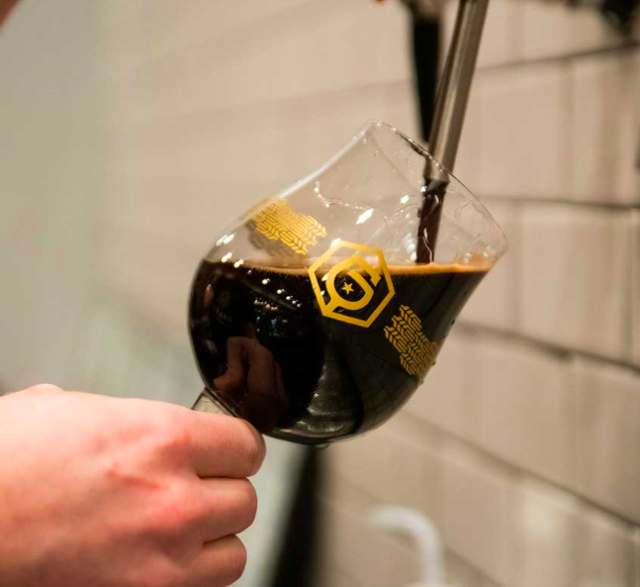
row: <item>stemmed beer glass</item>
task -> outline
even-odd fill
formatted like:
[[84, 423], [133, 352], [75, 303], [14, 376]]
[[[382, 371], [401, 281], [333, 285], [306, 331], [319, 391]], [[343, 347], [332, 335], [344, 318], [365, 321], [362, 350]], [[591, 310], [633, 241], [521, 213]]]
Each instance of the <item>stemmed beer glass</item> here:
[[280, 195], [257, 204], [221, 235], [199, 266], [193, 282], [189, 310], [189, 326], [194, 353], [206, 388], [193, 409], [226, 413], [249, 420], [261, 431], [274, 437], [301, 443], [324, 445], [363, 434], [386, 422], [409, 399], [432, 367], [454, 321], [476, 287], [506, 251], [506, 237], [484, 206], [422, 147], [385, 122], [373, 121], [366, 124], [340, 152], [316, 171]]

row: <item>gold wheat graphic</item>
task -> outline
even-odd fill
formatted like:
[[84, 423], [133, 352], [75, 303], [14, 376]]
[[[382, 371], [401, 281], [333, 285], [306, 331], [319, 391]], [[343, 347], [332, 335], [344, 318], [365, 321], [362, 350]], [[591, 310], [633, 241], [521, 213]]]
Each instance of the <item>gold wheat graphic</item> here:
[[408, 306], [402, 305], [399, 310], [399, 314], [393, 317], [391, 325], [384, 327], [385, 336], [398, 352], [400, 356], [400, 363], [409, 375], [417, 376], [420, 380], [424, 378], [430, 368], [434, 363], [440, 344], [430, 342], [423, 332], [420, 319]]
[[268, 239], [274, 241], [280, 241], [296, 253], [303, 255], [308, 254], [308, 247], [318, 244], [318, 239], [327, 236], [326, 228], [311, 216], [299, 214], [293, 211], [285, 200], [279, 200], [260, 208], [250, 222], [255, 226], [255, 230]]

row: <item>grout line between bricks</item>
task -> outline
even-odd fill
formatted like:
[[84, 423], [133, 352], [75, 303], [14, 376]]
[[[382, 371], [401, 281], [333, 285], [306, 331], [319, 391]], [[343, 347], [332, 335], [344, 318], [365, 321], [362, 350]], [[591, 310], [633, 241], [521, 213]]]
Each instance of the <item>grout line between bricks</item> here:
[[535, 206], [544, 205], [586, 208], [601, 209], [615, 211], [640, 210], [640, 202], [625, 203], [598, 201], [585, 201], [571, 200], [559, 198], [543, 198], [532, 196], [514, 197], [506, 196], [484, 195], [475, 193], [479, 198], [484, 201], [500, 203], [506, 203], [523, 206]]
[[[475, 576], [482, 580], [482, 584], [489, 584], [496, 587], [501, 587], [501, 585], [493, 578], [487, 575], [472, 562], [467, 559], [464, 555], [456, 551], [445, 545], [444, 552], [445, 550], [445, 562], [446, 560], [446, 555], [452, 556], [459, 561], [468, 567], [473, 570]], [[445, 564], [444, 570], [446, 575], [447, 569]]]
[[[429, 422], [410, 412], [404, 412], [398, 416], [418, 424], [422, 429], [427, 428], [432, 435], [459, 447], [481, 466], [486, 470], [506, 474], [516, 478], [515, 483], [519, 485], [528, 480], [534, 480], [566, 493], [576, 500], [580, 506], [607, 516], [626, 527], [628, 532], [636, 537], [636, 576], [638, 580], [636, 587], [640, 587], [640, 527], [639, 522], [626, 517], [622, 514], [607, 507], [582, 495], [572, 488], [535, 473], [504, 460], [489, 451], [458, 435]], [[374, 503], [378, 501], [377, 497], [365, 487], [354, 484], [348, 477], [340, 476], [340, 481], [368, 496]], [[476, 570], [486, 580], [495, 582], [459, 553], [447, 547], [447, 550]], [[446, 462], [444, 451], [440, 447], [432, 450]]]
[[[523, 317], [524, 269], [522, 263], [514, 262], [511, 267], [512, 273], [511, 279], [507, 280], [508, 296], [507, 300], [510, 314], [508, 323], [514, 328], [518, 330], [523, 328]], [[512, 258], [516, 261], [523, 258], [523, 253], [524, 211], [522, 206], [509, 206], [513, 230], [509, 242]]]
[[623, 524], [630, 532], [639, 527], [639, 522], [627, 517], [623, 514], [614, 510], [579, 493], [575, 489], [551, 479], [541, 474], [522, 468], [515, 464], [504, 460], [487, 450], [467, 439], [427, 421], [412, 413], [406, 412], [402, 417], [419, 422], [421, 426], [430, 428], [446, 438], [454, 441], [475, 459], [488, 464], [495, 469], [509, 470], [519, 477], [520, 481], [533, 480], [545, 483], [549, 486], [571, 495], [583, 506], [601, 513]]
[[520, 59], [506, 62], [499, 64], [486, 65], [478, 68], [477, 73], [481, 75], [484, 74], [492, 74], [517, 68], [521, 69], [527, 66], [554, 65], [553, 64], [572, 62], [576, 60], [599, 56], [605, 56], [615, 54], [633, 53], [640, 48], [640, 40], [631, 40], [629, 41], [623, 41], [617, 45], [608, 47], [604, 47], [571, 53], [531, 59]]
[[[187, 58], [191, 52], [212, 54], [217, 50], [223, 51], [230, 42], [234, 42], [234, 52], [241, 53], [243, 47], [251, 53], [255, 52], [263, 40], [255, 37], [259, 35], [274, 36], [275, 27], [282, 22], [283, 16], [296, 15], [308, 16], [307, 22], [317, 25], [321, 18], [329, 19], [333, 17], [338, 18], [342, 9], [336, 0], [332, 5], [314, 0], [303, 0], [299, 3], [286, 8], [281, 8], [261, 16], [257, 19], [237, 25], [211, 37], [198, 38], [193, 42], [173, 50], [152, 56], [141, 63], [123, 67], [119, 70], [108, 74], [105, 79], [111, 80], [125, 78], [134, 79], [142, 74], [150, 67], [155, 67], [162, 64], [164, 60], [179, 57]], [[245, 44], [238, 47], [239, 42]]]
[[[356, 92], [370, 92], [378, 90], [390, 90], [410, 87], [413, 93], [413, 80], [397, 77], [396, 79], [372, 82], [324, 89], [316, 91], [277, 97], [254, 99], [213, 107], [200, 107], [168, 116], [140, 119], [133, 121], [109, 121], [107, 132], [115, 134], [119, 132], [148, 128], [154, 128], [159, 122], [183, 124], [187, 122], [198, 122], [201, 126], [203, 117], [211, 118], [231, 113], [236, 113], [269, 107], [285, 110], [291, 105], [296, 104], [308, 99], [328, 98]], [[96, 126], [101, 130], [106, 126], [101, 122], [97, 122]], [[419, 142], [426, 146], [426, 142], [416, 137]], [[398, 128], [403, 132], [411, 129]], [[393, 120], [388, 120], [389, 124], [393, 124]]]
[[640, 375], [640, 365], [625, 359], [618, 359], [611, 357], [577, 349], [554, 343], [549, 342], [516, 332], [488, 326], [476, 324], [471, 322], [462, 321], [457, 324], [456, 328], [458, 332], [464, 332], [468, 334], [478, 334], [487, 335], [491, 337], [532, 347], [540, 351], [556, 355], [560, 358], [567, 359], [573, 357], [581, 357], [589, 360], [623, 368]]
[[631, 212], [625, 227], [626, 233], [626, 239], [625, 248], [627, 257], [625, 261], [630, 269], [626, 273], [626, 282], [625, 284], [626, 294], [623, 301], [624, 305], [624, 313], [625, 319], [623, 323], [623, 350], [625, 358], [633, 364], [634, 362], [633, 344], [634, 332], [634, 301], [633, 297], [634, 279], [634, 273], [636, 269], [634, 265], [635, 250], [634, 249], [634, 220], [635, 212]]
[[337, 565], [333, 567], [333, 568], [343, 575], [347, 577], [352, 583], [358, 587], [367, 587], [362, 585], [358, 578], [353, 576], [351, 569], [344, 569], [341, 565]]
[[576, 192], [575, 185], [577, 177], [576, 175], [575, 156], [576, 146], [574, 142], [576, 131], [580, 126], [578, 116], [575, 111], [574, 105], [577, 96], [576, 89], [576, 78], [574, 74], [574, 68], [570, 61], [561, 66], [563, 79], [561, 101], [564, 114], [561, 124], [562, 128], [563, 148], [564, 163], [565, 169], [562, 180], [563, 194], [573, 194]]
[[[489, 576], [461, 553], [452, 549], [448, 545], [444, 544], [444, 549], [445, 553], [457, 559], [473, 570], [475, 575], [485, 583], [489, 583], [497, 587], [501, 587], [499, 583], [493, 578]], [[348, 486], [357, 492], [365, 495], [375, 504], [379, 503], [377, 498], [365, 488], [352, 482], [349, 478], [340, 476], [340, 482]], [[323, 490], [316, 493], [316, 499], [326, 502], [335, 503], [336, 499], [332, 495], [328, 494]], [[439, 436], [443, 434], [439, 429], [433, 427]], [[439, 529], [442, 538], [444, 539], [442, 529]], [[354, 515], [361, 516], [362, 513]], [[445, 573], [447, 569], [445, 564]], [[418, 420], [418, 418], [412, 417]]]
[[640, 333], [636, 329], [640, 322], [639, 318], [640, 310], [640, 302], [637, 297], [639, 293], [634, 289], [640, 286], [640, 212], [633, 212], [631, 219], [631, 285], [629, 291], [630, 302], [631, 306], [630, 311], [630, 323], [629, 327], [630, 339], [630, 356], [633, 363], [639, 356], [638, 347], [640, 347]]

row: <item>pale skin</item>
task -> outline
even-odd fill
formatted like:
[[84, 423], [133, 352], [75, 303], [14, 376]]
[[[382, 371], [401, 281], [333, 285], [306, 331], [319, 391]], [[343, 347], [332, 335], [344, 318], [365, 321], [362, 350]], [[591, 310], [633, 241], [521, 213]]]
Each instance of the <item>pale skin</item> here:
[[146, 400], [110, 398], [98, 395], [64, 391], [49, 384], [0, 397], [0, 585], [27, 587], [213, 587], [229, 585], [240, 577], [246, 562], [246, 551], [237, 535], [253, 522], [257, 506], [256, 493], [247, 478], [258, 471], [266, 452], [261, 435], [245, 421], [220, 415], [196, 413], [178, 406]]
[[[0, 398], [0, 586], [19, 587], [223, 587], [238, 580], [246, 564], [246, 550], [237, 535], [250, 526], [256, 514], [257, 496], [248, 478], [258, 471], [266, 454], [263, 437], [247, 422], [221, 415], [197, 413], [178, 406], [146, 400], [111, 398], [99, 395], [64, 391], [52, 385], [40, 385]], [[14, 5], [18, 0], [0, 0], [0, 27]]]

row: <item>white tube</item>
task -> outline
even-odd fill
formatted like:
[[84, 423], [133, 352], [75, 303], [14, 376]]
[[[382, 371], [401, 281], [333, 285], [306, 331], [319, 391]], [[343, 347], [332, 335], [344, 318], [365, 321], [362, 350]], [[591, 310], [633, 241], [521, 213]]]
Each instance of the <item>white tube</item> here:
[[422, 567], [420, 581], [423, 587], [445, 587], [443, 580], [442, 546], [438, 530], [432, 522], [418, 511], [406, 508], [396, 507], [377, 507], [372, 511], [371, 518], [374, 524], [386, 529], [402, 531], [412, 537], [416, 542]]

